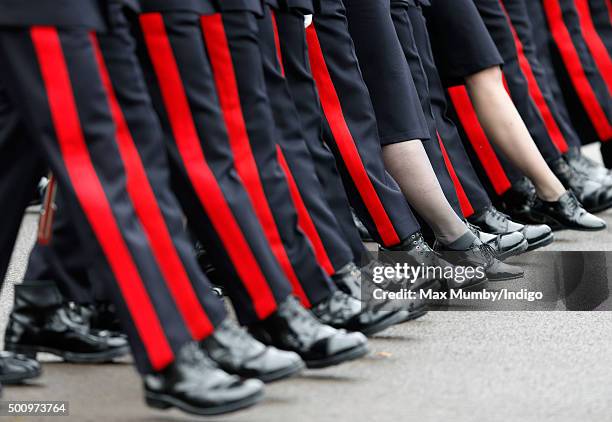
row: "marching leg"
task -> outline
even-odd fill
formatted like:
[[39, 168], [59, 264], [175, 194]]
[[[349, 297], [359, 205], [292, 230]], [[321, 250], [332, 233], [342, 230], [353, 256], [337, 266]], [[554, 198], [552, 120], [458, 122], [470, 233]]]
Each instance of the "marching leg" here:
[[353, 222], [348, 200], [334, 156], [322, 140], [322, 120], [320, 103], [308, 61], [306, 41], [304, 27], [304, 17], [300, 12], [280, 11], [276, 17], [284, 73], [300, 120], [303, 136], [314, 163], [316, 173], [322, 185], [325, 199], [335, 216], [346, 241], [350, 246], [354, 256], [358, 262], [368, 259], [368, 253], [363, 244]]

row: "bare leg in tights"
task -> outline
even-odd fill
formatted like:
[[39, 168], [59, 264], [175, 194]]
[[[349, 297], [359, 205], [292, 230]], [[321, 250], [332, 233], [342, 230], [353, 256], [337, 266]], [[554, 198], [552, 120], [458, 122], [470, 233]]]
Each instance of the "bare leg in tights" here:
[[546, 201], [555, 201], [565, 193], [565, 189], [559, 180], [550, 169], [537, 148], [528, 130], [503, 85], [501, 69], [496, 66], [481, 71], [466, 78], [466, 85], [475, 109], [484, 130], [489, 138], [515, 166], [519, 168], [534, 184], [539, 197]]
[[387, 169], [392, 176], [396, 180], [410, 205], [421, 215], [432, 229], [438, 240], [444, 244], [450, 244], [468, 233], [469, 229], [461, 218], [457, 215], [448, 202], [444, 194], [420, 140], [413, 140], [404, 142], [392, 144], [383, 147], [383, 158]]

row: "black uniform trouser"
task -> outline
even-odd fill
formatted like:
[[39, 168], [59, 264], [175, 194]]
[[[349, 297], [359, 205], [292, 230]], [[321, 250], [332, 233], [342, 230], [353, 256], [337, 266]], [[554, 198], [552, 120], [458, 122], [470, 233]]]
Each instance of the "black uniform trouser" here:
[[57, 286], [63, 297], [67, 301], [71, 301], [84, 305], [107, 300], [108, 296], [103, 286], [90, 282], [91, 261], [95, 250], [92, 244], [84, 245], [81, 241], [69, 214], [68, 207], [61, 192], [58, 191], [55, 202], [57, 209], [54, 215], [51, 241], [47, 244], [36, 243], [30, 254], [24, 278], [25, 281], [53, 281]]
[[406, 59], [410, 67], [425, 116], [430, 120], [431, 144], [425, 143], [427, 152], [447, 199], [458, 215], [468, 217], [476, 211], [491, 205], [489, 197], [473, 167], [464, 147], [460, 136], [455, 125], [447, 115], [448, 106], [444, 88], [435, 65], [424, 16], [419, 6], [411, 6], [391, 1], [391, 16]]
[[[229, 277], [224, 283], [234, 283], [231, 291], [244, 292], [236, 308], [255, 310], [251, 315], [238, 315], [245, 324], [267, 317], [292, 290], [306, 305], [317, 302], [328, 295], [333, 287], [317, 263], [312, 250], [296, 224], [297, 220], [282, 172], [276, 160], [271, 120], [262, 75], [263, 70], [257, 41], [255, 16], [248, 13], [231, 13], [227, 19], [239, 29], [227, 29], [226, 18], [218, 14], [205, 16], [185, 12], [149, 13], [140, 16], [140, 35], [143, 40], [140, 54], [155, 108], [160, 116], [168, 142], [176, 191], [191, 226], [198, 238], [205, 239], [208, 253]], [[251, 88], [257, 91], [250, 102], [242, 102], [236, 76], [254, 73], [257, 84]], [[275, 215], [285, 218], [282, 225], [274, 219], [261, 183], [280, 192], [274, 201]], [[265, 178], [261, 176], [252, 156], [256, 149], [266, 153]], [[236, 64], [232, 60], [234, 53], [247, 60]], [[254, 126], [255, 137], [248, 131], [245, 121]], [[280, 227], [285, 239], [292, 242], [281, 243]]]
[[317, 86], [324, 117], [323, 137], [334, 153], [351, 204], [375, 240], [385, 246], [394, 246], [420, 229], [414, 216], [395, 180], [385, 171], [375, 114], [368, 90], [363, 80], [355, 52], [353, 42], [348, 31], [344, 6], [340, 0], [322, 0], [320, 13], [315, 14], [312, 24], [306, 30], [309, 57], [312, 73]]
[[[91, 303], [94, 299], [90, 296], [84, 296], [87, 291], [87, 273], [84, 269], [88, 268], [86, 257], [81, 254], [82, 246], [78, 243], [70, 243], [70, 239], [75, 237], [69, 227], [65, 227], [60, 217], [54, 226], [54, 236], [51, 245], [43, 247], [37, 246], [34, 251], [26, 278], [33, 279], [43, 279], [52, 278], [56, 280], [59, 286], [69, 299], [75, 299], [74, 284], [79, 282], [82, 286], [80, 302]], [[245, 289], [238, 275], [241, 269], [235, 270], [224, 245], [215, 240], [211, 243], [209, 237], [203, 236], [199, 238], [207, 247], [212, 256], [221, 256], [220, 260], [216, 258], [215, 263], [222, 268], [223, 279], [217, 281], [225, 286], [228, 294], [236, 306], [236, 311], [241, 322], [248, 323], [253, 322], [265, 317], [268, 313], [275, 309], [273, 301], [261, 302], [267, 299], [270, 291], [277, 295], [278, 300], [284, 300], [288, 292], [286, 282], [267, 285], [260, 284], [264, 287], [258, 287], [256, 283]], [[136, 136], [150, 136], [147, 132], [149, 125], [139, 124], [138, 120], [127, 120], [136, 127], [134, 131]], [[126, 111], [128, 119], [139, 117], [129, 115], [129, 104], [121, 104], [122, 108]], [[258, 231], [246, 233], [252, 237], [263, 239], [263, 235]], [[61, 218], [62, 203], [58, 201]], [[275, 268], [274, 258], [270, 258], [272, 262], [271, 266]], [[265, 248], [265, 243], [260, 243], [259, 248]], [[66, 292], [65, 286], [73, 287]], [[224, 270], [229, 265], [230, 271]], [[256, 218], [252, 217], [252, 221], [256, 222]], [[243, 198], [248, 202], [243, 192]], [[222, 261], [226, 266], [219, 264]], [[157, 122], [151, 126], [156, 127]]]
[[542, 1], [526, 2], [533, 27], [539, 54], [549, 54], [551, 59], [550, 63], [558, 79], [571, 118], [575, 128], [581, 139], [587, 142], [593, 140], [607, 141], [612, 139], [612, 102], [610, 81], [612, 72], [601, 66], [598, 58], [592, 54], [586, 41], [581, 26], [580, 16], [572, 0], [540, 0]]
[[262, 54], [267, 91], [277, 131], [277, 150], [278, 160], [288, 181], [294, 205], [298, 215], [298, 223], [312, 245], [320, 266], [330, 275], [355, 259], [349, 246], [343, 238], [336, 218], [326, 202], [320, 180], [318, 179], [312, 157], [305, 142], [297, 110], [293, 102], [280, 60], [280, 42], [272, 9], [266, 7], [263, 18], [258, 20], [259, 28], [259, 37]]
[[[429, 140], [430, 132], [408, 64], [402, 54], [400, 43], [391, 20], [389, 0], [344, 0], [349, 32], [355, 46], [355, 51], [363, 76], [371, 97], [378, 125], [380, 139], [383, 146], [394, 143], [412, 140]], [[374, 32], [377, 37], [371, 37]]]
[[322, 187], [325, 200], [332, 211], [341, 234], [350, 247], [355, 259], [360, 261], [367, 258], [368, 254], [353, 221], [348, 199], [333, 154], [323, 141], [322, 134], [322, 114], [318, 95], [309, 65], [304, 25], [304, 16], [297, 12], [290, 12], [278, 11], [275, 16], [278, 29], [283, 71], [298, 115], [303, 137], [314, 164], [316, 174]]
[[607, 0], [588, 0], [588, 4], [590, 8], [590, 14], [595, 28], [605, 47], [608, 51], [608, 54], [612, 56], [612, 4]]
[[506, 15], [513, 34], [522, 71], [528, 81], [529, 94], [539, 111], [543, 122], [547, 129], [554, 144], [561, 153], [565, 153], [570, 148], [577, 148], [581, 146], [581, 141], [573, 126], [568, 114], [564, 101], [555, 99], [555, 90], [560, 90], [555, 75], [550, 73], [543, 64], [534, 39], [533, 28], [529, 18], [525, 0], [504, 0], [500, 2]]
[[[150, 110], [128, 38], [120, 28], [99, 39], [82, 29], [59, 29], [51, 27], [34, 27], [27, 29], [2, 29], [0, 33], [1, 93], [0, 101], [2, 137], [0, 141], [0, 201], [4, 208], [3, 220], [7, 227], [0, 236], [0, 273], [4, 275], [23, 211], [43, 169], [48, 166], [55, 174], [69, 204], [70, 215], [84, 244], [96, 244], [96, 255], [93, 260], [96, 282], [103, 282], [108, 287], [117, 306], [139, 370], [161, 369], [173, 361], [174, 354], [187, 340], [204, 338], [225, 315], [221, 302], [211, 294], [211, 287], [199, 269], [182, 230], [182, 222], [176, 201], [169, 191], [165, 158], [159, 151], [162, 145], [159, 131], [152, 130], [150, 137], [141, 139], [140, 155], [136, 149], [128, 128], [121, 124], [122, 116], [115, 106], [116, 96], [129, 93], [134, 109], [145, 114]], [[112, 54], [104, 65], [98, 44], [114, 43]], [[117, 69], [111, 84], [106, 67]], [[140, 157], [151, 165], [149, 173], [143, 169]]]
[[[277, 157], [277, 145], [282, 134], [276, 127], [266, 85], [258, 22], [254, 13], [222, 13], [221, 18], [211, 17], [203, 22], [204, 35], [211, 58], [211, 62], [223, 113], [228, 129], [230, 141], [236, 160], [237, 171], [244, 182], [259, 219], [264, 226], [269, 242], [285, 253], [278, 255], [287, 275], [296, 288], [304, 291], [304, 305], [315, 304], [329, 295], [331, 280], [318, 264], [312, 246], [303, 232], [299, 229], [296, 210], [292, 203], [290, 190]], [[241, 112], [237, 119], [231, 105], [240, 105]]]
[[578, 16], [583, 38], [609, 91], [612, 91], [612, 60], [609, 49], [611, 41], [605, 39], [611, 35], [612, 29], [612, 22], [611, 15], [604, 1], [582, 0], [574, 0], [574, 6]]
[[560, 152], [566, 152], [567, 145], [563, 136], [549, 109], [546, 109], [546, 105], [536, 101], [539, 97], [530, 95], [529, 83], [533, 79], [531, 74], [523, 63], [520, 54], [524, 52], [524, 45], [516, 43], [516, 32], [509, 18], [501, 0], [476, 0], [476, 5], [498, 49], [504, 60], [504, 66], [503, 70], [507, 87], [514, 103], [526, 124], [535, 142], [546, 161], [550, 162], [559, 158]]

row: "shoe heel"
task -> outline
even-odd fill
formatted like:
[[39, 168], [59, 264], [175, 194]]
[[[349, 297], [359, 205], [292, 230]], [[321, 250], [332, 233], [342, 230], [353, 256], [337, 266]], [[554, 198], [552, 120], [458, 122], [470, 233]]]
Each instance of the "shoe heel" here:
[[153, 408], [160, 409], [164, 410], [169, 408], [172, 406], [170, 404], [166, 402], [161, 400], [147, 395], [146, 397], [145, 395], [145, 401], [147, 405]]

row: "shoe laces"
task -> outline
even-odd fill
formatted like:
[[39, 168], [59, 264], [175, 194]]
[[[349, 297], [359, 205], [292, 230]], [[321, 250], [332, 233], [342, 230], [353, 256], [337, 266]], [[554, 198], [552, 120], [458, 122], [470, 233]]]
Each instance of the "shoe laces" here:
[[233, 344], [239, 345], [245, 350], [250, 348], [253, 343], [254, 339], [245, 329], [232, 321], [226, 321], [223, 326], [225, 334], [230, 338], [236, 340]]
[[568, 210], [570, 214], [574, 214], [577, 212], [581, 213], [581, 214], [585, 212], [575, 195], [571, 192], [570, 192], [568, 196], [567, 205], [567, 210]]
[[89, 311], [85, 306], [78, 304], [74, 302], [69, 302], [65, 307], [65, 314], [72, 324], [70, 324], [74, 327], [78, 327], [84, 330], [90, 329], [90, 322], [93, 311]]
[[209, 358], [207, 354], [202, 351], [199, 345], [195, 342], [189, 342], [181, 348], [179, 357], [182, 362], [184, 362], [197, 369], [207, 370], [213, 368], [217, 368], [217, 366], [212, 359]]
[[286, 300], [294, 302], [288, 307], [287, 311], [289, 319], [302, 322], [309, 328], [315, 329], [318, 328], [319, 324], [318, 322], [309, 311], [302, 306], [295, 297], [290, 297]]
[[[336, 290], [328, 299], [322, 302], [313, 309], [313, 312], [315, 309], [327, 314], [333, 319], [340, 318], [344, 319], [345, 315], [351, 308], [350, 300], [355, 300], [350, 296], [340, 290]], [[335, 307], [331, 306], [332, 302], [336, 302], [339, 306]]]
[[507, 222], [510, 218], [508, 215], [500, 211], [496, 208], [492, 206], [489, 206], [488, 211], [492, 216], [492, 217], [501, 222]]
[[345, 293], [339, 290], [336, 290], [333, 294], [334, 298], [342, 305], [338, 310], [337, 312], [341, 311], [346, 308], [350, 306], [350, 301], [355, 299], [352, 298], [352, 297]]
[[355, 280], [360, 280], [361, 276], [361, 272], [359, 268], [353, 263], [351, 263], [349, 267], [349, 270], [351, 278]]
[[497, 254], [493, 248], [489, 245], [483, 242], [481, 242], [477, 247], [481, 252], [486, 261], [487, 266], [491, 265], [493, 263], [497, 256]]
[[[482, 233], [484, 233], [479, 227], [474, 225], [470, 223], [467, 220], [465, 221], [468, 227], [477, 238], [481, 240], [483, 244], [488, 244], [492, 243], [490, 241], [485, 243], [482, 239]], [[495, 236], [495, 240], [493, 241], [497, 244], [500, 244], [503, 234], [490, 234], [491, 236]], [[493, 251], [495, 251], [494, 247], [493, 249], [492, 247]]]
[[420, 233], [416, 233], [412, 235], [411, 235], [410, 239], [412, 244], [418, 252], [419, 255], [424, 255], [424, 254], [429, 252], [433, 252], [433, 251], [424, 239]]

